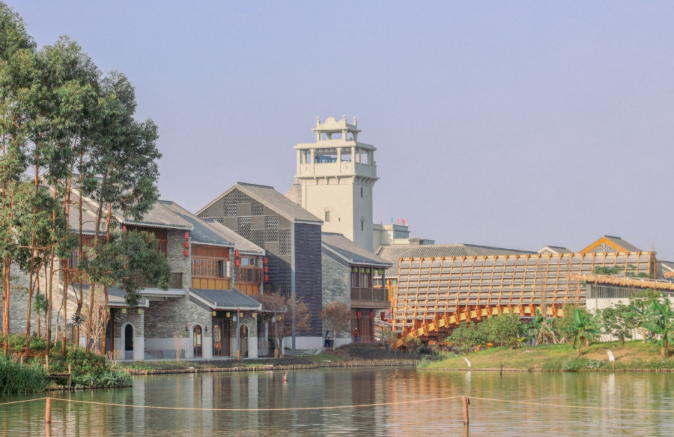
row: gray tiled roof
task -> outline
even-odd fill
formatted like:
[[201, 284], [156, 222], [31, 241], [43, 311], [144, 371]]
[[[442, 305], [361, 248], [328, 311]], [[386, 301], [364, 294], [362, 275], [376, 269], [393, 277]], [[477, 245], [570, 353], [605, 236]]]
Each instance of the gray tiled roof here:
[[628, 242], [619, 237], [615, 236], [604, 235], [604, 237], [623, 248], [630, 252], [641, 252], [642, 250], [640, 249]]
[[143, 217], [141, 221], [136, 221], [132, 218], [124, 218], [121, 220], [123, 224], [138, 225], [144, 226], [166, 228], [192, 230], [192, 224], [179, 214], [177, 214], [162, 201], [158, 201]]
[[212, 309], [235, 309], [239, 308], [244, 309], [258, 309], [262, 306], [258, 301], [251, 297], [246, 295], [235, 289], [229, 290], [215, 290], [191, 289], [191, 293], [197, 296], [207, 303]]
[[222, 246], [233, 247], [234, 243], [223, 235], [212, 228], [209, 223], [207, 223], [190, 212], [175, 203], [176, 202], [160, 200], [159, 203], [181, 219], [190, 224], [192, 228], [190, 235], [192, 242], [213, 245], [218, 245]]
[[262, 255], [265, 255], [265, 250], [222, 224], [214, 219], [201, 219], [216, 232], [220, 234], [225, 238], [233, 243], [235, 249], [243, 253]]
[[289, 220], [295, 222], [295, 221], [314, 222], [318, 224], [322, 223], [321, 220], [270, 186], [252, 184], [239, 182], [230, 188], [196, 213], [199, 214], [233, 190], [237, 189]]
[[520, 254], [534, 254], [537, 252], [475, 245], [469, 244], [446, 244], [442, 245], [400, 245], [382, 246], [376, 254], [392, 263], [392, 267], [386, 270], [386, 277], [397, 277], [398, 273], [399, 258], [416, 258], [472, 256]]
[[569, 253], [574, 253], [573, 251], [565, 247], [548, 245], [542, 248], [537, 252], [540, 253], [546, 251], [552, 253], [558, 254]]
[[379, 266], [392, 266], [390, 262], [367, 250], [359, 246], [341, 234], [335, 233], [328, 233], [324, 232], [321, 234], [322, 246], [335, 252], [353, 264], [365, 264]]
[[[126, 296], [126, 292], [119, 288], [115, 286], [108, 286], [108, 302], [109, 306], [114, 307], [128, 307], [125, 296]], [[89, 292], [90, 284], [83, 284], [83, 291], [84, 297], [86, 297], [85, 301], [89, 302]], [[138, 307], [148, 307], [148, 301], [145, 297], [140, 297], [138, 303]]]

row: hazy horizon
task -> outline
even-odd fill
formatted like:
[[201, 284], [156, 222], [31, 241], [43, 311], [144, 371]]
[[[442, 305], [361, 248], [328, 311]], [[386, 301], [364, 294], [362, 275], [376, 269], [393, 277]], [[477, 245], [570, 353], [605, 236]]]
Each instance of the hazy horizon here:
[[296, 143], [311, 142], [316, 117], [358, 117], [359, 140], [375, 145], [379, 179], [375, 186], [374, 217], [385, 222], [406, 218], [414, 236], [433, 239], [438, 243], [467, 243], [531, 250], [550, 244], [579, 250], [605, 234], [620, 236], [643, 250], [657, 250], [660, 259], [674, 259], [674, 236], [665, 226], [674, 207], [666, 202], [674, 187], [671, 175], [674, 135], [674, 3], [613, 1], [525, 2], [332, 2], [189, 3], [172, 1], [114, 2], [5, 0], [22, 17], [39, 46], [53, 44], [61, 34], [76, 40], [103, 71], [120, 70], [136, 86], [139, 119], [153, 118], [159, 127], [161, 195], [195, 212], [238, 181], [272, 185], [283, 194], [294, 181]]

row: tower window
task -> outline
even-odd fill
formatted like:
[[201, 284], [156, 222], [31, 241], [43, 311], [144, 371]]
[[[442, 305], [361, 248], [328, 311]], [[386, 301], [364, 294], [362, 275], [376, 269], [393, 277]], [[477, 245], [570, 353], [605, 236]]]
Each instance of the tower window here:
[[361, 220], [361, 231], [364, 231], [364, 220]]
[[325, 211], [325, 220], [323, 221], [328, 222], [330, 222], [331, 218], [331, 216], [330, 211]]
[[362, 186], [360, 189], [360, 197], [363, 198], [364, 192], [364, 190]]

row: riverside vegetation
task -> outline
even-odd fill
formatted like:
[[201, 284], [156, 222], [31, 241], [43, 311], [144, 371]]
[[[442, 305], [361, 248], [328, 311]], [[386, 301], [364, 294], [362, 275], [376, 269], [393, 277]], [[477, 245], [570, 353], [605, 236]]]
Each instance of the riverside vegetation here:
[[[472, 368], [499, 368], [573, 371], [612, 368], [607, 353], [610, 349], [616, 359], [615, 369], [665, 369], [674, 368], [674, 359], [670, 358], [672, 343], [674, 339], [674, 316], [670, 300], [651, 290], [646, 290], [627, 304], [620, 303], [592, 314], [584, 306], [566, 305], [563, 318], [544, 317], [538, 312], [530, 322], [524, 324], [516, 314], [506, 314], [493, 317], [479, 323], [463, 322], [434, 349], [435, 357], [424, 359], [419, 368], [467, 368], [466, 357], [470, 362]], [[641, 334], [642, 340], [630, 341], [636, 332]]]
[[[105, 327], [109, 318], [108, 287], [114, 284], [125, 291], [127, 306], [137, 306], [141, 283], [152, 283], [165, 290], [172, 279], [167, 260], [156, 251], [158, 243], [153, 235], [145, 232], [122, 232], [111, 211], [139, 220], [158, 199], [158, 160], [161, 156], [157, 148], [158, 128], [151, 119], [139, 121], [134, 117], [137, 105], [134, 88], [124, 74], [114, 71], [104, 74], [76, 42], [64, 36], [53, 44], [38, 48], [20, 16], [0, 0], [0, 271], [2, 295], [2, 384], [0, 392], [39, 391], [46, 387], [39, 361], [49, 355], [50, 371], [62, 372], [69, 363], [73, 368], [73, 383], [84, 386], [111, 386], [129, 384], [123, 374], [113, 374], [101, 351], [106, 351]], [[20, 296], [28, 302], [22, 336], [10, 335], [10, 302]], [[94, 232], [90, 242], [85, 240], [83, 228], [83, 197], [94, 199], [99, 206], [93, 213]], [[62, 287], [74, 296], [72, 307], [52, 293]], [[69, 344], [79, 345], [82, 336], [84, 349]], [[26, 281], [19, 281], [17, 269]]]

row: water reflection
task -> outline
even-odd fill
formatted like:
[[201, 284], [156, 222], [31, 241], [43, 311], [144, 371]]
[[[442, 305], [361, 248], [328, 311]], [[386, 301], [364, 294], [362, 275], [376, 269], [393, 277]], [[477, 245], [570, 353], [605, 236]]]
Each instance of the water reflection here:
[[[562, 404], [609, 408], [666, 410], [674, 412], [672, 377], [666, 374], [581, 374], [517, 373], [449, 373], [400, 370], [397, 378], [393, 369], [359, 371], [337, 370], [318, 370], [290, 373], [286, 383], [281, 372], [242, 373], [238, 374], [169, 375], [136, 378], [134, 387], [130, 389], [59, 394], [62, 398], [108, 403], [196, 408], [232, 408], [245, 410], [271, 408], [285, 409], [280, 411], [239, 411], [235, 412], [159, 410], [54, 402], [50, 436], [193, 435], [363, 434], [376, 435], [468, 435], [463, 423], [461, 399], [408, 403], [404, 401], [466, 395], [475, 398], [494, 398], [528, 402], [524, 404], [512, 404], [472, 399], [470, 407], [470, 434], [474, 436], [494, 435], [503, 436], [537, 435], [578, 436], [594, 435], [635, 436], [674, 435], [674, 424], [670, 414], [651, 412], [624, 412], [596, 409], [572, 409], [547, 406], [539, 404]], [[22, 436], [47, 435], [44, 421], [44, 401], [0, 407], [0, 435]], [[298, 410], [293, 408], [369, 404], [398, 403], [365, 408]], [[0, 402], [29, 398], [28, 397], [1, 398]]]

